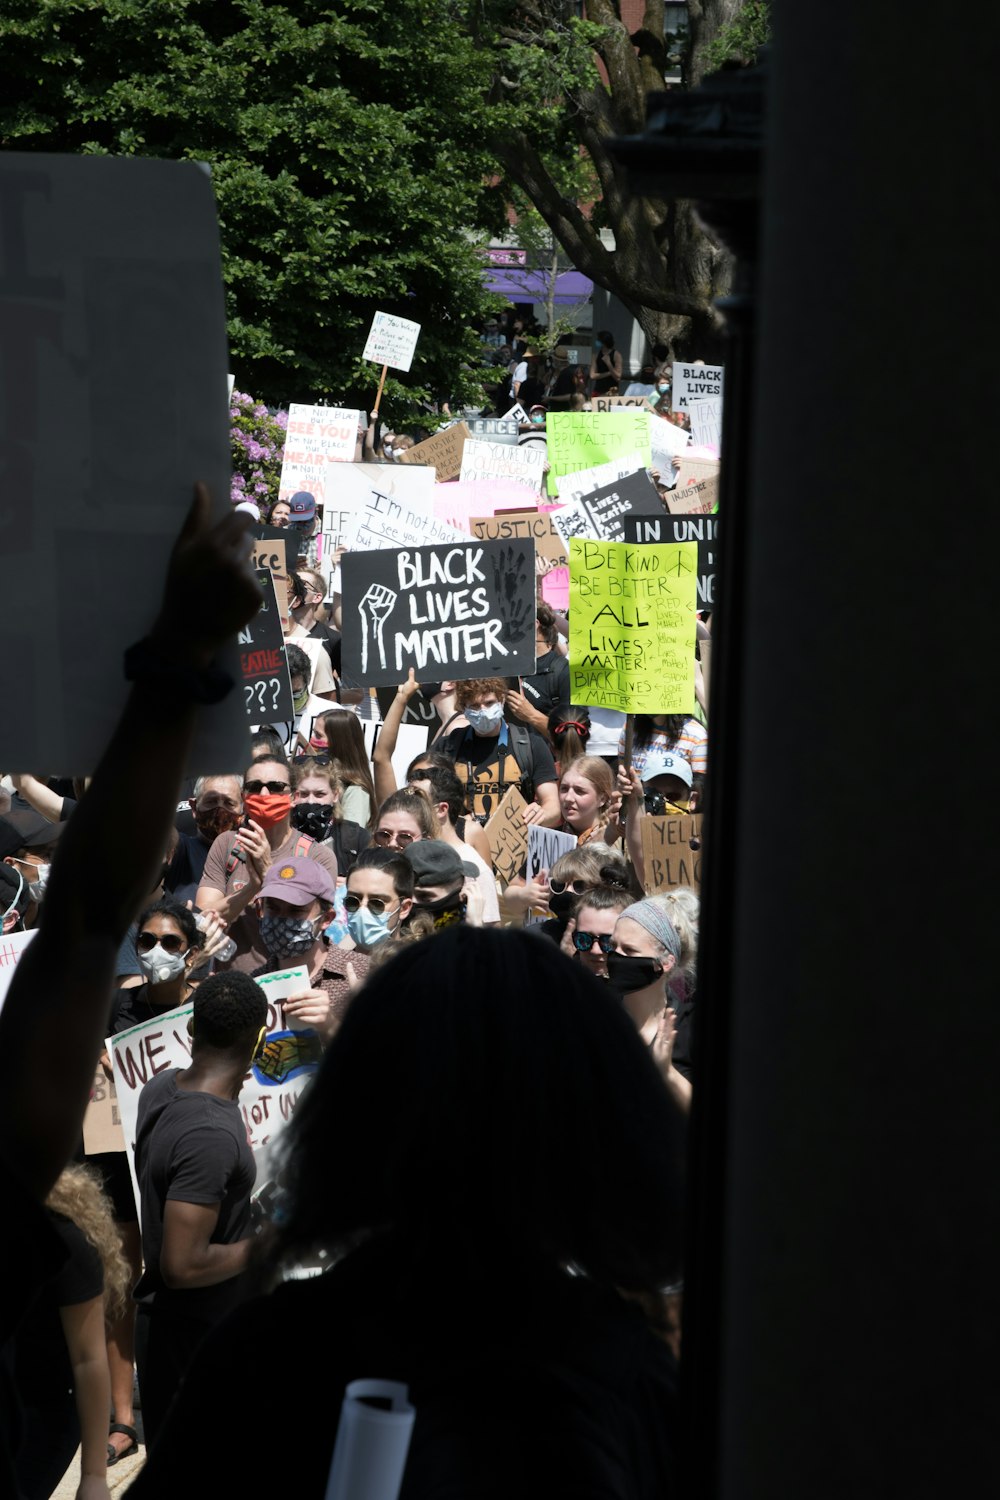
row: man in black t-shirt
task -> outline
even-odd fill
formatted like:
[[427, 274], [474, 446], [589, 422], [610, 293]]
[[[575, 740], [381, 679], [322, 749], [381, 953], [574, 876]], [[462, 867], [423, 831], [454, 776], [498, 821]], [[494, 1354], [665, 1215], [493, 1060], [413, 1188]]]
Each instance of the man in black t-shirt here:
[[146, 1442], [152, 1446], [174, 1394], [203, 1337], [238, 1301], [251, 1243], [250, 1195], [257, 1173], [237, 1099], [246, 1072], [265, 1035], [267, 1004], [262, 989], [245, 974], [230, 972], [211, 976], [196, 990], [193, 1005], [191, 1066], [158, 1074], [140, 1092], [134, 1164], [140, 1192], [144, 1271], [134, 1294], [139, 1307], [136, 1335], [137, 1361]]
[[502, 706], [507, 689], [503, 679], [473, 679], [457, 683], [455, 706], [464, 714], [471, 728], [459, 729], [439, 739], [436, 747], [454, 759], [456, 772], [464, 786], [466, 811], [484, 825], [495, 811], [510, 786], [518, 786], [529, 805], [525, 813], [525, 821], [555, 827], [561, 820], [554, 761], [548, 745], [535, 730], [507, 723]]

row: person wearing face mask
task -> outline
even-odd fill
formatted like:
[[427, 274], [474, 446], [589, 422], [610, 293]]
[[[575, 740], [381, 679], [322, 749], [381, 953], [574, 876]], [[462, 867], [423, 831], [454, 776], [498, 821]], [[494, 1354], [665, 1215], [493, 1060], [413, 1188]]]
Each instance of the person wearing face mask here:
[[32, 902], [27, 884], [19, 870], [3, 861], [0, 865], [0, 912], [2, 916], [0, 927], [3, 935], [24, 930], [23, 918]]
[[531, 912], [546, 914], [543, 920], [530, 926], [532, 932], [561, 942], [568, 922], [583, 894], [601, 884], [617, 885], [624, 889], [629, 885], [628, 868], [621, 853], [602, 843], [592, 842], [561, 855], [552, 865], [551, 871], [542, 869], [530, 877], [526, 866], [520, 875], [509, 883], [504, 898], [508, 912], [517, 917]]
[[613, 948], [613, 933], [618, 917], [634, 902], [631, 893], [623, 886], [599, 885], [586, 891], [575, 899], [573, 915], [569, 918], [559, 946], [568, 958], [580, 963], [599, 979], [608, 979], [607, 955]]
[[517, 786], [529, 805], [524, 814], [525, 821], [555, 827], [560, 820], [555, 767], [550, 748], [534, 729], [505, 721], [504, 702], [508, 689], [503, 678], [461, 680], [456, 688], [456, 706], [464, 713], [469, 726], [441, 737], [437, 747], [454, 760], [456, 771], [465, 788], [466, 812], [483, 825], [496, 810], [510, 786]]
[[305, 833], [296, 832], [291, 825], [292, 797], [289, 765], [283, 760], [262, 758], [254, 761], [244, 777], [244, 824], [234, 833], [221, 834], [214, 842], [208, 854], [196, 902], [201, 911], [216, 911], [223, 917], [238, 950], [227, 966], [250, 974], [264, 965], [269, 957], [261, 942], [257, 914], [252, 904], [260, 892], [269, 867], [295, 859], [311, 859], [324, 866], [334, 887], [337, 879], [337, 861], [332, 851]]
[[403, 936], [403, 925], [410, 916], [413, 907], [414, 879], [412, 866], [398, 851], [372, 846], [361, 855], [348, 874], [345, 904], [351, 950], [344, 950], [347, 963], [357, 971], [358, 959], [362, 959], [366, 970], [372, 955], [382, 956], [395, 948]]
[[642, 821], [645, 816], [668, 817], [685, 816], [694, 813], [697, 804], [693, 789], [693, 774], [689, 760], [675, 752], [655, 752], [644, 759], [642, 771], [620, 767], [617, 782], [625, 820], [626, 843], [640, 882], [645, 884], [645, 860], [643, 852]]
[[676, 1034], [676, 1019], [667, 988], [669, 976], [681, 959], [680, 941], [663, 903], [653, 898], [646, 898], [627, 907], [616, 920], [613, 935], [613, 946], [606, 958], [609, 984], [620, 996], [642, 1039], [651, 1049], [654, 1060], [678, 1105], [686, 1110], [690, 1108], [691, 1084], [672, 1064], [673, 1045]]
[[182, 903], [195, 900], [211, 845], [219, 835], [237, 830], [243, 813], [242, 778], [237, 775], [227, 776], [201, 776], [196, 781], [188, 804], [196, 826], [195, 835], [178, 830], [177, 842], [163, 879], [164, 891]]
[[310, 688], [312, 665], [309, 655], [301, 646], [288, 639], [285, 650], [293, 701], [293, 713], [292, 730], [288, 742], [290, 754], [300, 753], [309, 749], [309, 729], [316, 718], [330, 708], [330, 700], [313, 693]]
[[462, 890], [465, 880], [479, 873], [471, 862], [463, 861], [455, 850], [439, 839], [415, 841], [402, 852], [414, 872], [414, 911], [430, 918], [436, 932], [465, 920], [467, 902]]
[[334, 911], [335, 883], [324, 868], [310, 859], [286, 859], [271, 865], [256, 902], [260, 925], [260, 940], [268, 955], [268, 962], [255, 971], [254, 976], [303, 965], [309, 972], [309, 986], [281, 1002], [286, 1020], [295, 1030], [313, 1029], [326, 1046], [337, 1029], [350, 990], [345, 965], [325, 934]]
[[31, 929], [36, 925], [39, 911], [48, 881], [51, 859], [56, 843], [66, 824], [51, 822], [33, 810], [12, 808], [8, 813], [0, 818], [0, 857], [6, 865], [20, 873], [28, 893], [29, 902], [22, 916], [24, 929]]
[[347, 871], [371, 841], [371, 833], [356, 822], [344, 817], [342, 802], [344, 786], [339, 765], [335, 759], [316, 756], [305, 756], [293, 763], [290, 768], [293, 803], [291, 814], [291, 825], [294, 830], [307, 835], [334, 852], [339, 872]]

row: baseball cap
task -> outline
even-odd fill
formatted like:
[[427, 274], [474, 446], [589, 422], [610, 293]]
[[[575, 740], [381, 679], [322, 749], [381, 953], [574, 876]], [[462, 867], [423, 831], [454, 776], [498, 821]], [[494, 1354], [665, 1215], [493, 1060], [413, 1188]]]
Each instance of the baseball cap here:
[[289, 502], [290, 518], [293, 523], [297, 521], [307, 521], [315, 518], [316, 510], [316, 504], [314, 496], [309, 491], [298, 491], [293, 494]]
[[679, 754], [666, 752], [649, 755], [641, 775], [643, 784], [663, 775], [671, 775], [680, 779], [689, 789], [693, 784], [693, 774], [691, 765], [687, 758]]
[[61, 834], [66, 823], [54, 823], [32, 809], [15, 809], [0, 817], [0, 860], [10, 856], [23, 847], [33, 850], [49, 847]]
[[473, 877], [479, 874], [478, 867], [462, 860], [453, 848], [440, 840], [415, 840], [402, 851], [404, 856], [412, 866], [416, 884], [425, 886], [451, 883], [467, 876]]
[[335, 892], [334, 883], [327, 869], [316, 860], [298, 858], [284, 860], [270, 866], [265, 875], [264, 882], [258, 894], [260, 898], [273, 898], [289, 902], [294, 905], [307, 906], [315, 899], [333, 902]]

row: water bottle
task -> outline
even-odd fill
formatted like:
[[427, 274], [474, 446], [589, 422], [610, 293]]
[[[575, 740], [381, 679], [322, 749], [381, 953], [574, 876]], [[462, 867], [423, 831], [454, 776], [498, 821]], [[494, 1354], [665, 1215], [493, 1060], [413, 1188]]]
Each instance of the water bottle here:
[[[223, 946], [212, 957], [212, 962], [229, 962], [237, 951], [237, 944], [231, 937], [227, 937]], [[196, 924], [200, 932], [205, 933], [208, 924], [206, 913], [198, 912], [195, 918]]]

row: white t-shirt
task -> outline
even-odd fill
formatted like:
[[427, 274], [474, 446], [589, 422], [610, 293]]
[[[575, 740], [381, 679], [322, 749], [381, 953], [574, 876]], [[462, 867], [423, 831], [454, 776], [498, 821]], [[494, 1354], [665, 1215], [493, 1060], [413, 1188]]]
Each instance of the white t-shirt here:
[[589, 708], [591, 732], [586, 749], [588, 754], [605, 757], [616, 757], [619, 752], [619, 739], [625, 724], [626, 716], [624, 712], [593, 706]]

